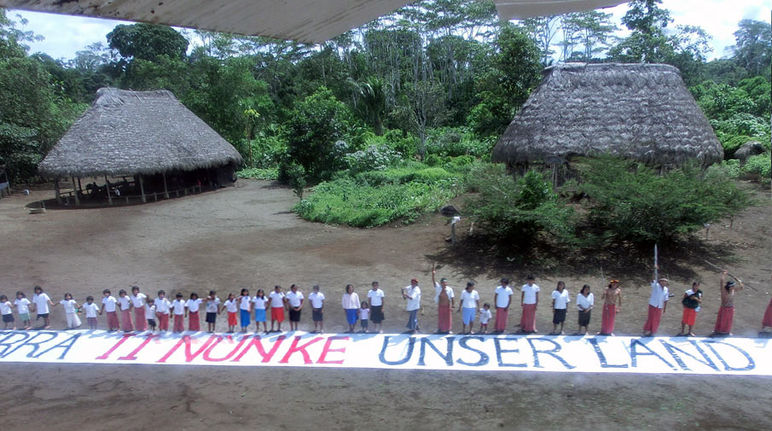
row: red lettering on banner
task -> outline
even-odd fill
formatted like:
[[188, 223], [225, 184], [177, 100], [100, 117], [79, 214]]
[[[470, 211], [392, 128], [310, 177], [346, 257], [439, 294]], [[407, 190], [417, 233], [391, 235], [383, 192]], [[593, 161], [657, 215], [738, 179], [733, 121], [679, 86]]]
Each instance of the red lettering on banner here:
[[137, 359], [136, 355], [145, 347], [148, 345], [153, 338], [158, 338], [160, 335], [149, 335], [139, 346], [127, 355], [122, 357], [119, 357], [118, 360], [133, 360]]
[[94, 359], [99, 360], [103, 360], [108, 358], [111, 353], [112, 353], [119, 347], [129, 338], [134, 336], [134, 334], [126, 334], [121, 337], [121, 338], [117, 343], [106, 352], [104, 354], [99, 356]]
[[284, 364], [288, 363], [289, 359], [294, 353], [299, 352], [303, 355], [304, 363], [307, 364], [312, 364], [313, 362], [310, 358], [309, 353], [305, 349], [312, 344], [322, 340], [322, 337], [317, 337], [302, 345], [298, 346], [298, 342], [301, 340], [302, 336], [296, 336], [292, 344], [288, 350], [285, 355], [281, 360], [280, 363]]
[[212, 342], [215, 337], [214, 335], [210, 336], [204, 344], [197, 350], [193, 353], [191, 349], [191, 337], [188, 335], [184, 335], [172, 348], [169, 352], [156, 362], [162, 363], [166, 361], [184, 342], [185, 346], [185, 361], [189, 363], [193, 361], [196, 357], [205, 351]]
[[260, 336], [255, 336], [251, 338], [251, 341], [237, 357], [232, 362], [237, 362], [241, 360], [245, 354], [249, 351], [250, 347], [253, 346], [257, 349], [258, 353], [263, 357], [262, 362], [266, 363], [270, 361], [286, 337], [282, 335], [278, 337], [270, 351], [266, 353], [265, 349], [263, 347]]
[[244, 343], [249, 337], [247, 336], [242, 337], [241, 341], [223, 358], [215, 358], [211, 357], [211, 353], [214, 348], [225, 338], [232, 344], [233, 342], [233, 337], [229, 335], [225, 337], [217, 336], [216, 340], [210, 345], [203, 355], [203, 360], [210, 362], [220, 362], [225, 361], [229, 359], [241, 348]]
[[317, 364], [343, 364], [344, 360], [343, 359], [336, 361], [330, 361], [326, 360], [327, 353], [334, 352], [345, 353], [345, 347], [336, 349], [331, 349], [332, 342], [338, 340], [348, 340], [351, 338], [347, 336], [332, 336], [328, 337], [321, 353], [317, 362]]

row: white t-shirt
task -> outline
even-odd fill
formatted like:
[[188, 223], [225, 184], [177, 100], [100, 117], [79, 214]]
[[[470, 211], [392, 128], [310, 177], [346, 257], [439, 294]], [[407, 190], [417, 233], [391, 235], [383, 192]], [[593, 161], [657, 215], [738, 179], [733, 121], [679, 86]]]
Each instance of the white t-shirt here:
[[157, 308], [155, 304], [153, 305], [146, 304], [145, 307], [145, 314], [146, 320], [155, 320], [156, 318], [156, 312]]
[[567, 305], [570, 301], [570, 296], [568, 290], [564, 288], [562, 292], [554, 290], [551, 295], [554, 302], [554, 309], [566, 309]]
[[116, 298], [110, 295], [111, 296], [103, 297], [102, 302], [104, 309], [105, 312], [115, 312], [116, 310], [116, 306], [117, 302]]
[[127, 296], [119, 296], [117, 300], [120, 306], [120, 310], [123, 311], [130, 309], [131, 301], [129, 297]]
[[461, 294], [462, 307], [466, 309], [478, 309], [478, 303], [480, 299], [479, 294], [476, 290], [472, 290], [471, 293], [465, 289]]
[[232, 299], [227, 299], [224, 303], [224, 305], [226, 309], [229, 313], [234, 313], [238, 312], [238, 303], [236, 299]]
[[577, 307], [580, 311], [588, 309], [594, 305], [594, 297], [593, 293], [589, 293], [586, 297], [580, 293], [577, 296]]
[[136, 295], [137, 296], [131, 295], [131, 297], [130, 298], [134, 307], [137, 308], [143, 307], [145, 305], [147, 296], [141, 292]]
[[283, 292], [279, 292], [273, 291], [269, 296], [270, 301], [272, 309], [273, 308], [280, 308], [284, 306], [284, 302], [283, 301], [285, 296]]
[[5, 315], [12, 314], [12, 304], [9, 302], [11, 301], [8, 301], [0, 303], [0, 313], [1, 315]]
[[496, 301], [496, 308], [506, 308], [510, 302], [510, 298], [514, 293], [509, 286], [499, 286], [495, 289]]
[[215, 297], [214, 300], [209, 299], [209, 297], [207, 297], [206, 302], [206, 312], [209, 313], [217, 313], [219, 308], [219, 303], [220, 305], [221, 301], [219, 297]]
[[171, 306], [174, 315], [183, 315], [184, 313], [185, 304], [184, 300], [176, 299], [172, 302]]
[[254, 309], [265, 310], [266, 308], [266, 304], [268, 303], [269, 299], [268, 299], [263, 296], [262, 298], [260, 297], [255, 296], [252, 300], [252, 301], [255, 305]]
[[323, 302], [325, 299], [324, 293], [320, 292], [313, 292], [311, 293], [310, 293], [308, 298], [311, 303], [312, 307], [318, 309], [323, 307]]
[[361, 304], [359, 301], [358, 294], [355, 292], [350, 293], [352, 294], [344, 293], [342, 296], [341, 304], [343, 309], [359, 309]]
[[651, 293], [649, 301], [649, 305], [658, 308], [664, 308], [664, 303], [669, 300], [669, 295], [668, 288], [660, 285], [656, 280], [651, 283]]
[[[439, 302], [439, 296], [442, 291], [442, 287], [440, 283], [435, 283], [435, 293], [434, 302], [437, 303]], [[454, 292], [452, 288], [448, 285], [446, 285], [445, 290], [449, 300], [454, 298]]]
[[293, 292], [291, 291], [286, 294], [286, 298], [287, 298], [291, 307], [299, 307], [301, 304], [301, 302], [304, 298], [303, 293], [299, 291]]
[[412, 311], [420, 309], [421, 297], [421, 290], [419, 286], [414, 286], [410, 285], [404, 288], [405, 294], [411, 297], [407, 299], [406, 307], [406, 311]]
[[251, 309], [250, 306], [251, 301], [252, 301], [251, 297], [247, 296], [243, 296], [239, 297], [239, 307], [241, 310], [245, 310], [247, 311]]
[[64, 310], [66, 314], [72, 314], [76, 313], [76, 311], [75, 307], [76, 301], [72, 299], [70, 300], [64, 300], [64, 299], [60, 301], [60, 304], [63, 305]]
[[370, 309], [368, 308], [360, 308], [359, 313], [360, 320], [369, 320], [370, 313]]
[[201, 302], [202, 304], [202, 299], [200, 298], [196, 298], [198, 299], [188, 299], [184, 305], [188, 308], [189, 312], [198, 312]]
[[160, 314], [169, 314], [171, 304], [167, 298], [166, 297], [162, 298], [158, 297], [154, 302], [154, 304], [156, 308], [156, 312]]
[[526, 284], [522, 286], [521, 290], [523, 293], [523, 304], [536, 304], [536, 300], [537, 296], [536, 295], [540, 290], [539, 286], [535, 284], [530, 285]]
[[492, 314], [489, 308], [488, 310], [481, 308], [480, 311], [480, 323], [483, 324], [487, 324], [488, 322], [492, 317]]
[[49, 296], [44, 292], [36, 296], [34, 294], [32, 302], [35, 303], [36, 309], [37, 314], [49, 314], [49, 305], [48, 303], [50, 300]]
[[382, 306], [383, 302], [383, 298], [385, 297], [383, 290], [379, 288], [375, 290], [370, 289], [367, 294], [368, 299], [369, 298], [371, 306]]
[[29, 306], [31, 303], [27, 298], [23, 297], [22, 298], [18, 298], [14, 300], [14, 305], [16, 305], [17, 309], [17, 313], [22, 314], [30, 313], [29, 312]]
[[99, 311], [99, 306], [98, 308], [97, 304], [92, 302], [93, 303], [85, 303], [82, 307], [84, 311], [85, 309], [86, 318], [96, 318]]

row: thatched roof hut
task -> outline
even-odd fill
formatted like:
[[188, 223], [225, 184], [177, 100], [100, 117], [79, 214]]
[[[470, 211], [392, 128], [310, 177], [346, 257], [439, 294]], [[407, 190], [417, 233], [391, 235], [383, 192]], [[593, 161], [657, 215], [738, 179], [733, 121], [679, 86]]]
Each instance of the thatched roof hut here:
[[706, 165], [723, 159], [723, 150], [709, 123], [684, 84], [677, 68], [662, 64], [597, 64], [569, 63], [546, 68], [543, 82], [531, 95], [499, 140], [493, 151], [493, 160], [515, 166], [536, 162], [550, 164], [567, 161], [574, 156], [609, 154], [638, 160], [656, 166], [668, 167], [694, 160]]
[[175, 98], [171, 92], [165, 90], [151, 91], [130, 91], [111, 88], [103, 88], [97, 91], [97, 98], [92, 107], [77, 120], [38, 166], [41, 175], [54, 178], [67, 177], [78, 177], [150, 175], [177, 170], [188, 171], [196, 169], [240, 164], [243, 160], [237, 150]]

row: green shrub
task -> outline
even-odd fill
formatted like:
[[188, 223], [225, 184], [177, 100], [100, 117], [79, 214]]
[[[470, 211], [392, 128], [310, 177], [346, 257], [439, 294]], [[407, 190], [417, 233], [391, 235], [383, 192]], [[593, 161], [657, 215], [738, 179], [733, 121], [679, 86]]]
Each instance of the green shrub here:
[[587, 196], [588, 226], [587, 239], [596, 246], [603, 246], [612, 243], [648, 244], [675, 240], [680, 236], [703, 228], [704, 224], [720, 220], [749, 205], [750, 201], [747, 194], [738, 189], [724, 169], [710, 169], [703, 171], [696, 167], [690, 166], [670, 171], [662, 175], [657, 174], [653, 169], [631, 161], [603, 157], [596, 159], [587, 159], [580, 165], [581, 189]]
[[771, 169], [770, 162], [770, 153], [766, 153], [750, 157], [742, 167], [742, 174], [746, 177], [764, 179], [770, 179], [770, 173]]
[[744, 144], [749, 141], [754, 139], [750, 137], [745, 135], [722, 135], [722, 139], [720, 139], [724, 152], [724, 158], [729, 159], [733, 158], [736, 151]]
[[420, 182], [429, 184], [443, 180], [451, 180], [455, 181], [459, 178], [440, 167], [426, 167], [426, 165], [418, 163], [403, 164], [399, 166], [380, 171], [370, 171], [357, 174], [354, 178], [356, 182], [363, 185], [378, 186], [388, 184], [402, 184], [412, 182]]
[[720, 169], [724, 170], [725, 174], [731, 178], [736, 179], [740, 177], [742, 173], [741, 170], [740, 161], [736, 159], [728, 159], [730, 160], [725, 160], [719, 165], [715, 165], [711, 167], [714, 169], [720, 165]]
[[492, 141], [488, 140], [479, 140], [469, 129], [462, 127], [442, 127], [444, 128], [429, 129], [427, 135], [426, 150], [427, 154], [448, 157], [453, 157], [465, 155], [469, 155], [475, 157], [488, 157], [492, 149]]
[[237, 178], [244, 178], [264, 180], [278, 180], [278, 168], [248, 168], [237, 171]]
[[501, 240], [512, 241], [527, 246], [541, 234], [548, 236], [561, 243], [571, 243], [575, 241], [574, 230], [576, 218], [573, 209], [562, 201], [552, 189], [551, 183], [541, 174], [535, 171], [531, 171], [521, 178], [516, 179], [506, 171], [502, 165], [484, 165], [470, 172], [467, 183], [468, 188], [477, 192], [477, 195], [468, 199], [464, 206], [464, 212], [468, 214], [489, 234]]
[[350, 174], [354, 175], [361, 172], [379, 170], [383, 170], [399, 161], [402, 156], [397, 152], [392, 150], [388, 147], [384, 145], [380, 146], [372, 145], [363, 150], [361, 150], [345, 155], [345, 161]]

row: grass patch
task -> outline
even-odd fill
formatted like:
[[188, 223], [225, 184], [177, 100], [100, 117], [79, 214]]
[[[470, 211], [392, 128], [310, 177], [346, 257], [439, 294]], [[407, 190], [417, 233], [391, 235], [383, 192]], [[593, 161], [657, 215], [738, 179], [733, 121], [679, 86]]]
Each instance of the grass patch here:
[[236, 172], [238, 178], [254, 179], [263, 180], [277, 180], [278, 176], [278, 168], [246, 168]]

